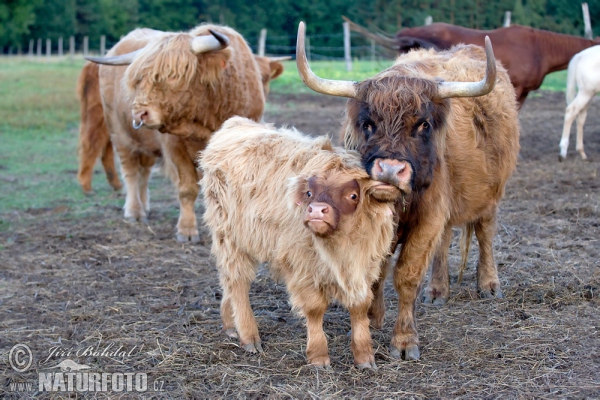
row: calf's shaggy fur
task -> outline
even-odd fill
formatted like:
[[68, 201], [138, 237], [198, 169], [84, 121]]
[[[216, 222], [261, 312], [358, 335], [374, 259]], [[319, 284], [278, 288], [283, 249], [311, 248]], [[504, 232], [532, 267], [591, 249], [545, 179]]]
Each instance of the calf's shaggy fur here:
[[372, 300], [371, 286], [378, 278], [394, 233], [391, 203], [397, 194], [389, 192], [395, 190], [370, 179], [357, 155], [332, 146], [328, 138], [309, 138], [294, 130], [276, 129], [239, 117], [234, 117], [226, 122], [213, 136], [201, 156], [200, 163], [204, 175], [201, 184], [206, 210], [203, 219], [212, 232], [212, 252], [216, 259], [223, 291], [221, 310], [224, 331], [231, 336], [239, 336], [242, 345], [248, 352], [262, 351], [258, 328], [249, 301], [249, 289], [260, 263], [267, 262], [276, 277], [285, 281], [293, 309], [305, 317], [308, 331], [307, 355], [309, 363], [321, 366], [330, 364], [325, 334], [322, 327], [324, 314], [330, 301], [337, 300], [349, 309], [352, 333], [351, 345], [356, 365], [362, 368], [375, 367], [367, 312]]

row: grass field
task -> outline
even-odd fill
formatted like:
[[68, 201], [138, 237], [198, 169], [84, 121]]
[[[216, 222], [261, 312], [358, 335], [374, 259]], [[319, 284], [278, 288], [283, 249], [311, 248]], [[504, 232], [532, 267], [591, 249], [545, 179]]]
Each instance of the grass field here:
[[[77, 77], [84, 60], [66, 61], [32, 62], [25, 58], [0, 58], [0, 172], [0, 215], [12, 210], [68, 208], [68, 213], [74, 215], [85, 213], [99, 204], [110, 204], [120, 208], [122, 201], [113, 192], [103, 178], [95, 180], [94, 184], [97, 195], [90, 198], [83, 195], [76, 180], [77, 164], [77, 144], [79, 112], [75, 91]], [[368, 61], [353, 62], [353, 72], [346, 72], [344, 62], [311, 62], [312, 69], [320, 76], [335, 79], [362, 80], [391, 65], [391, 61], [372, 62]], [[271, 85], [273, 93], [312, 93], [302, 82], [295, 67], [295, 61], [285, 62], [285, 72]], [[566, 72], [562, 71], [548, 76], [541, 89], [564, 91]], [[153, 179], [151, 184], [162, 185], [161, 179]], [[6, 225], [0, 222], [0, 229], [7, 229]]]

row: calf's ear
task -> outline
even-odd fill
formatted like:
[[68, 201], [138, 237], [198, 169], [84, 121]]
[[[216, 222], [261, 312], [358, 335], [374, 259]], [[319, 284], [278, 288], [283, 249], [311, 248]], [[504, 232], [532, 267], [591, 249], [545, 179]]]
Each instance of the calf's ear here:
[[302, 204], [302, 197], [304, 193], [305, 189], [307, 185], [307, 176], [299, 175], [288, 179], [288, 181], [286, 197], [288, 205], [288, 210], [293, 210], [297, 208]]

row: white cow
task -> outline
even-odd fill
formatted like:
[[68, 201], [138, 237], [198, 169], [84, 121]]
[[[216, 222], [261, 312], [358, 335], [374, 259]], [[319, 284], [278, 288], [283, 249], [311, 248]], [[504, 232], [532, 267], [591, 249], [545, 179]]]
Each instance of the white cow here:
[[[596, 93], [600, 92], [600, 44], [586, 49], [576, 54], [571, 60], [568, 67], [566, 100], [567, 98], [567, 106], [564, 121], [564, 126], [562, 136], [560, 143], [560, 150], [559, 161], [565, 160], [569, 143], [570, 127], [577, 116], [577, 141], [576, 148], [579, 152], [584, 160], [588, 159], [584, 151], [583, 140], [583, 129], [590, 101]], [[577, 96], [574, 95], [577, 88]]]

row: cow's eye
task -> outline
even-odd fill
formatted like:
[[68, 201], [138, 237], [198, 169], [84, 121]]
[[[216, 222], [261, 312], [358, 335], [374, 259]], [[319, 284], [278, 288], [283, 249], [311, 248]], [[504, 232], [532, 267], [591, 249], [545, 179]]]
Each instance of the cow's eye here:
[[307, 197], [310, 197], [308, 198], [312, 197], [312, 192], [311, 191], [307, 191], [306, 193]]
[[370, 122], [364, 122], [362, 126], [363, 131], [365, 134], [368, 139], [375, 131], [375, 125]]
[[421, 125], [422, 130], [427, 130], [429, 127], [430, 126], [428, 122], [426, 121], [424, 121]]

